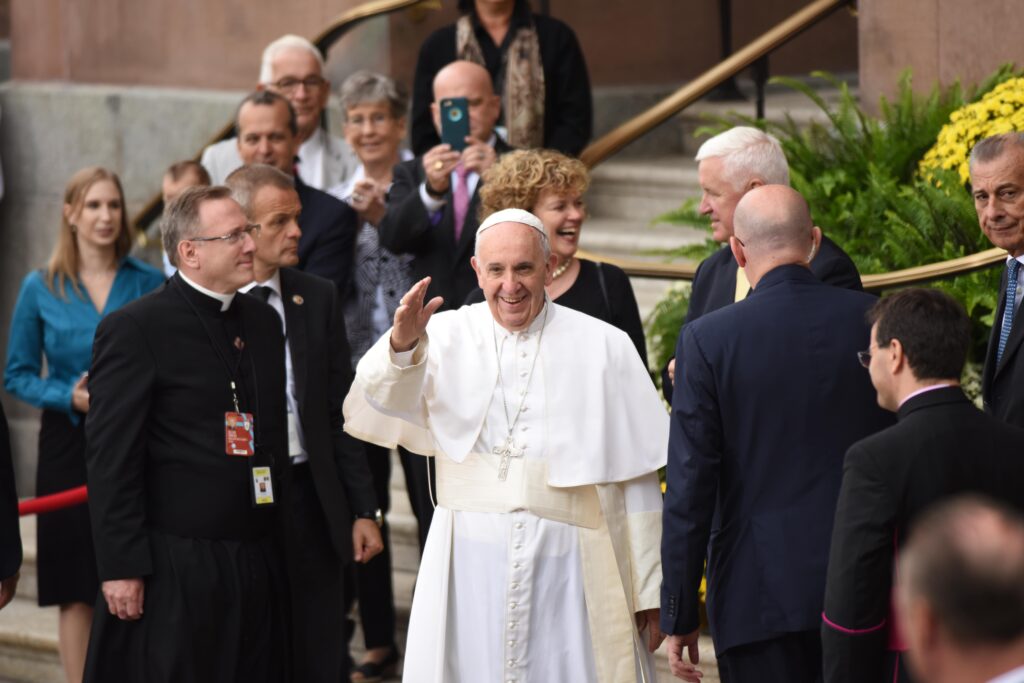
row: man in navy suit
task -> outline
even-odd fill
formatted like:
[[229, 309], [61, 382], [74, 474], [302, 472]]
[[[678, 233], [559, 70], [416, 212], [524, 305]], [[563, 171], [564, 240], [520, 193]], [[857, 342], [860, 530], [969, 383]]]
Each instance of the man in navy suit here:
[[[707, 557], [708, 615], [722, 679], [725, 683], [773, 681], [814, 682], [821, 678], [820, 618], [830, 537], [845, 450], [854, 442], [892, 423], [878, 407], [872, 387], [856, 357], [869, 330], [864, 316], [876, 298], [863, 293], [825, 285], [810, 271], [809, 262], [822, 241], [802, 197], [787, 186], [769, 185], [749, 190], [737, 204], [731, 250], [754, 290], [748, 298], [704, 316], [685, 327], [677, 348], [678, 365], [672, 412], [662, 544], [663, 575], [661, 629], [670, 636], [670, 663], [676, 676], [697, 682], [698, 591]], [[689, 647], [690, 664], [682, 660], [683, 647]]]
[[261, 90], [250, 94], [242, 102], [236, 115], [237, 142], [240, 155], [245, 164], [265, 164], [273, 166], [294, 179], [294, 186], [300, 200], [302, 211], [298, 222], [303, 234], [299, 242], [297, 267], [302, 271], [323, 277], [334, 282], [343, 300], [351, 283], [355, 243], [358, 227], [358, 215], [344, 202], [303, 182], [295, 173], [296, 155], [300, 144], [295, 110], [285, 97], [269, 90]]
[[[756, 128], [740, 126], [730, 129], [705, 141], [695, 155], [702, 194], [699, 211], [710, 218], [713, 240], [725, 244], [734, 233], [733, 218], [737, 204], [747, 191], [768, 184], [789, 185], [789, 169], [784, 151], [776, 138]], [[695, 274], [683, 327], [706, 314], [747, 297], [749, 284], [743, 270], [738, 267], [729, 248], [724, 247], [701, 262]], [[838, 245], [823, 235], [818, 248], [810, 257], [810, 269], [818, 279], [827, 284], [860, 291], [862, 287], [860, 276], [854, 263]], [[675, 359], [671, 359], [663, 372], [663, 387], [666, 398], [670, 403]]]
[[970, 157], [971, 186], [981, 229], [994, 245], [1008, 251], [1006, 265], [1001, 282], [1000, 295], [983, 371], [983, 398], [986, 411], [1005, 422], [1024, 427], [1024, 358], [1020, 352], [1024, 338], [1024, 323], [1021, 319], [1020, 303], [1024, 294], [1024, 270], [1021, 266], [1024, 261], [1024, 133], [1012, 132], [983, 139], [972, 149]]

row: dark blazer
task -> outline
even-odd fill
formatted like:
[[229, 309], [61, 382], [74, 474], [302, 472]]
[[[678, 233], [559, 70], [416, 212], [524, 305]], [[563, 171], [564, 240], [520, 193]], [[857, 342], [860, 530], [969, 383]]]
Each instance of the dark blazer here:
[[16, 490], [8, 426], [2, 406], [0, 404], [0, 579], [6, 579], [18, 572], [22, 562], [22, 546], [19, 527], [18, 498]]
[[[452, 309], [460, 307], [470, 292], [479, 285], [469, 259], [474, 251], [476, 230], [479, 225], [479, 182], [472, 196], [458, 244], [455, 243], [452, 187], [445, 195], [446, 202], [441, 211], [433, 214], [428, 212], [419, 195], [419, 189], [425, 178], [422, 156], [397, 164], [394, 170], [392, 186], [388, 197], [387, 212], [378, 230], [381, 246], [394, 253], [411, 253], [415, 257], [412, 264], [412, 277], [414, 282], [431, 275], [432, 281], [426, 295], [427, 299], [440, 295], [445, 299], [442, 309]], [[499, 137], [494, 145], [499, 155], [511, 150]]]
[[[699, 264], [693, 280], [687, 313], [684, 319], [683, 326], [707, 314], [734, 302], [738, 266], [729, 246], [724, 246]], [[851, 258], [835, 243], [823, 234], [818, 253], [811, 263], [811, 270], [818, 279], [827, 284], [857, 291], [863, 290], [860, 274]], [[667, 367], [662, 370], [663, 392], [671, 405], [672, 384], [668, 377]]]
[[[245, 540], [267, 535], [276, 530], [278, 506], [254, 509], [251, 498], [251, 464], [272, 464], [279, 496], [287, 488], [287, 434], [283, 354], [284, 344], [280, 322], [273, 310], [250, 297], [236, 295], [227, 313], [219, 313], [220, 303], [190, 287], [176, 274], [158, 289], [105, 317], [97, 329], [89, 378], [90, 408], [86, 421], [89, 500], [100, 580], [148, 576], [155, 567], [148, 536], [150, 530], [181, 537]], [[228, 373], [211, 340], [211, 336], [232, 363], [230, 339], [236, 335], [245, 342], [239, 363], [239, 397], [242, 411], [255, 414], [257, 461], [225, 455], [225, 412], [234, 410]]]
[[663, 575], [661, 625], [665, 633], [684, 634], [698, 627], [698, 590], [707, 556], [709, 618], [717, 654], [739, 645], [819, 628], [828, 549], [845, 450], [854, 442], [892, 423], [892, 416], [878, 408], [868, 374], [858, 363], [856, 353], [870, 339], [865, 314], [876, 300], [869, 295], [823, 284], [806, 267], [785, 264], [767, 273], [747, 299], [713, 312], [684, 327], [677, 349], [676, 384], [672, 408], [662, 546]]
[[350, 288], [354, 264], [355, 244], [359, 226], [358, 215], [348, 204], [327, 193], [307, 185], [296, 175], [295, 188], [299, 196], [302, 209], [298, 222], [302, 232], [298, 249], [299, 262], [298, 269], [331, 280], [344, 298]]
[[340, 297], [329, 281], [291, 268], [279, 270], [299, 415], [316, 491], [336, 553], [344, 564], [352, 560], [352, 520], [355, 513], [375, 511], [378, 507], [362, 443], [343, 431], [342, 403], [349, 390], [353, 377]]
[[1024, 322], [1020, 306], [1016, 312], [1012, 329], [1001, 362], [996, 366], [998, 344], [1005, 307], [1005, 293], [1007, 281], [1007, 269], [1004, 267], [1000, 285], [1000, 298], [992, 328], [985, 360], [982, 379], [982, 392], [985, 411], [1001, 420], [1024, 428], [1024, 356], [1020, 353], [1024, 337]]
[[890, 611], [894, 560], [917, 516], [936, 501], [967, 491], [983, 493], [1021, 510], [1024, 506], [1024, 459], [1020, 456], [1024, 440], [1024, 429], [1007, 425], [973, 407], [959, 387], [938, 388], [910, 398], [898, 410], [898, 424], [854, 444], [847, 452], [832, 538], [825, 598], [822, 638], [826, 681], [858, 683], [894, 681], [893, 671], [884, 665], [891, 630]]

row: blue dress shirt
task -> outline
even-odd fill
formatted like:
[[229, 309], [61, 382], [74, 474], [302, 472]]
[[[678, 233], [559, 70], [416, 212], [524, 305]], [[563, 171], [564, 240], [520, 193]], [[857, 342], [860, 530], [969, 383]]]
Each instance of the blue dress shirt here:
[[[76, 293], [70, 282], [65, 282], [63, 300], [47, 287], [45, 271], [33, 271], [24, 280], [15, 306], [10, 329], [4, 378], [5, 390], [33, 406], [67, 413], [73, 424], [78, 424], [82, 416], [72, 409], [72, 388], [91, 363], [92, 345], [96, 327], [104, 316], [159, 286], [165, 280], [160, 271], [132, 257], [125, 257], [119, 266], [103, 311], [98, 312], [83, 287], [80, 295]], [[46, 361], [47, 375], [42, 377], [43, 357]]]

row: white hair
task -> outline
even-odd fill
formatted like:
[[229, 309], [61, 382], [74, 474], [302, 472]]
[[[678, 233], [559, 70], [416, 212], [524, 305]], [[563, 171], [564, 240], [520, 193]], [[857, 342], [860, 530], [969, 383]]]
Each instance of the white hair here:
[[263, 52], [259, 77], [259, 82], [265, 85], [273, 82], [273, 73], [272, 62], [278, 53], [286, 49], [304, 49], [314, 56], [318, 63], [322, 74], [324, 67], [324, 60], [320, 50], [307, 39], [293, 34], [287, 34], [270, 43]]
[[695, 160], [699, 162], [709, 158], [722, 158], [725, 174], [736, 190], [742, 190], [750, 180], [759, 179], [765, 184], [789, 185], [789, 171], [786, 156], [777, 138], [756, 128], [744, 126], [736, 126], [705, 141], [698, 150]]

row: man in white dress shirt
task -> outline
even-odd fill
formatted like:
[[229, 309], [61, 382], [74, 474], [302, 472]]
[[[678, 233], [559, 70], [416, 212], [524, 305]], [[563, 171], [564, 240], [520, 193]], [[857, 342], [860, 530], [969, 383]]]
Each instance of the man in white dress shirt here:
[[937, 505], [919, 519], [900, 555], [897, 571], [898, 622], [907, 645], [911, 668], [920, 681], [930, 683], [1024, 683], [1024, 518], [1018, 512], [977, 496], [965, 496]]
[[424, 302], [429, 277], [414, 285], [395, 314], [395, 326], [363, 357], [345, 407], [345, 428], [359, 438], [387, 446], [401, 445], [436, 458], [438, 502], [419, 573], [410, 624], [404, 678], [406, 682], [515, 681], [654, 681], [650, 654], [663, 640], [658, 629], [660, 512], [662, 505], [656, 470], [666, 462], [668, 417], [629, 338], [615, 327], [548, 301], [543, 288], [550, 282], [553, 261], [540, 219], [516, 208], [493, 214], [479, 226], [473, 265], [487, 302], [433, 315], [443, 303], [440, 297]]
[[[288, 34], [270, 43], [264, 50], [257, 89], [274, 91], [287, 98], [296, 112], [300, 145], [296, 167], [299, 176], [305, 184], [320, 190], [326, 190], [344, 182], [358, 165], [358, 160], [344, 140], [328, 133], [321, 125], [322, 114], [327, 105], [330, 93], [330, 82], [323, 77], [324, 61], [319, 50], [305, 38]], [[234, 137], [208, 146], [203, 153], [200, 161], [210, 174], [213, 184], [223, 184], [229, 174], [243, 164]]]

